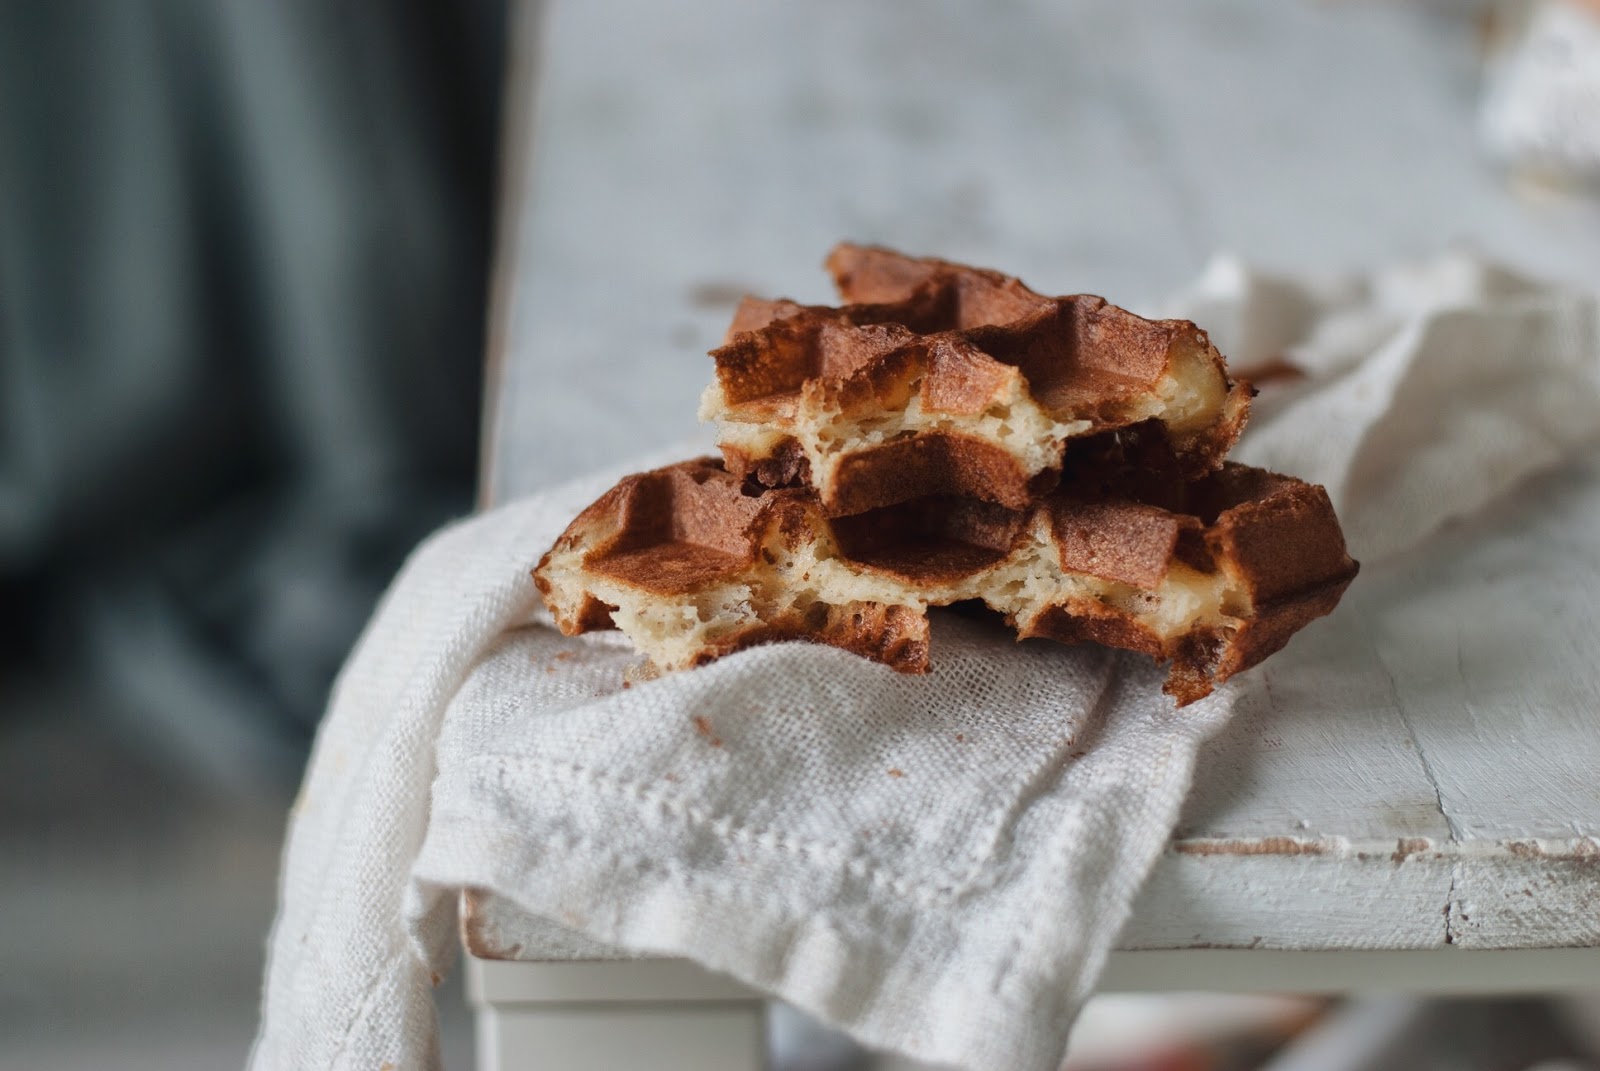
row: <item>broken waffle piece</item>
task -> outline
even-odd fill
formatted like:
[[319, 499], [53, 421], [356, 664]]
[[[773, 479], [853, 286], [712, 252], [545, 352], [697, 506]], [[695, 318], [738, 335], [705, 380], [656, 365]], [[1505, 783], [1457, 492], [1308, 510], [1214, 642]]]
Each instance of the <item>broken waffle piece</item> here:
[[840, 566], [812, 497], [796, 490], [745, 496], [740, 481], [713, 459], [700, 459], [625, 478], [575, 518], [533, 572], [538, 589], [562, 632], [569, 635], [617, 627], [663, 671], [693, 667], [748, 646], [790, 639], [806, 639], [841, 647], [907, 672], [925, 672], [928, 662], [927, 621], [919, 607], [853, 597], [834, 585]]
[[717, 376], [702, 398], [701, 417], [718, 424], [718, 443], [730, 472], [769, 487], [808, 484], [829, 515], [847, 515], [936, 493], [974, 497], [1016, 509], [1028, 507], [1055, 484], [1069, 443], [1146, 422], [1163, 430], [1182, 473], [1194, 477], [1216, 469], [1242, 429], [1248, 411], [1249, 386], [1228, 380], [1222, 358], [1201, 330], [1187, 321], [1150, 321], [1089, 295], [1049, 298], [1000, 273], [846, 244], [836, 248], [827, 261], [847, 305], [834, 308], [748, 298], [737, 310], [725, 344], [712, 352]]
[[929, 498], [843, 518], [829, 518], [810, 491], [786, 488], [747, 495], [744, 481], [715, 460], [703, 459], [628, 477], [577, 517], [533, 573], [557, 625], [567, 634], [617, 627], [663, 670], [690, 668], [751, 645], [798, 638], [838, 646], [909, 673], [928, 669], [928, 607], [978, 599], [1003, 615], [1021, 638], [1044, 637], [1071, 643], [1091, 641], [1147, 654], [1171, 664], [1166, 690], [1184, 705], [1277, 650], [1305, 623], [1331, 610], [1356, 572], [1324, 490], [1297, 480], [1231, 463], [1199, 480], [1147, 484], [1136, 499], [1105, 494], [1099, 487], [1063, 487], [1023, 511], [965, 498]]

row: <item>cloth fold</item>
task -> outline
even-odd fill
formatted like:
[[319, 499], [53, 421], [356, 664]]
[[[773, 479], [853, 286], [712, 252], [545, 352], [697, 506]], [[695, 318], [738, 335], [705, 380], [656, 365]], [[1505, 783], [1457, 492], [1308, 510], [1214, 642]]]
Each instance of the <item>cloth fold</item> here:
[[1261, 385], [1248, 429], [1233, 458], [1323, 484], [1329, 490], [1354, 558], [1371, 562], [1414, 546], [1448, 521], [1475, 511], [1600, 435], [1600, 294], [1538, 281], [1458, 251], [1429, 260], [1331, 280], [1299, 280], [1251, 269], [1234, 256], [1216, 256], [1193, 287], [1167, 304], [1162, 313], [1193, 319], [1207, 329], [1235, 373]]
[[[382, 603], [336, 685], [290, 828], [253, 1068], [426, 1068], [438, 1062], [431, 987], [454, 955], [456, 898], [464, 886], [493, 890], [559, 925], [621, 949], [688, 956], [779, 995], [873, 1045], [980, 1071], [1058, 1067], [1072, 1023], [1178, 815], [1201, 744], [1223, 726], [1249, 675], [1179, 713], [1160, 692], [1160, 672], [1141, 659], [1099, 649], [1012, 642], [985, 623], [942, 612], [933, 623], [933, 674], [911, 678], [831, 649], [789, 643], [747, 651], [698, 670], [630, 686], [625, 671], [638, 657], [612, 637], [561, 638], [540, 610], [527, 570], [574, 514], [613, 480], [609, 474], [501, 508], [444, 531], [419, 548]], [[1595, 297], [1536, 285], [1462, 259], [1323, 287], [1264, 275], [1222, 259], [1180, 301], [1244, 371], [1285, 362], [1298, 377], [1266, 381], [1259, 427], [1240, 449], [1249, 459], [1328, 483], [1361, 556], [1401, 550], [1600, 433]]]

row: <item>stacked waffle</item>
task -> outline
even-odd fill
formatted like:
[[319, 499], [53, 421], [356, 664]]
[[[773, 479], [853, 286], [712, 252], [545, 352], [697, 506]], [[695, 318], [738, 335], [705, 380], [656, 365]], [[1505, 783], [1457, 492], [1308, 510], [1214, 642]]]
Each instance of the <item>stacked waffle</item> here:
[[1223, 460], [1244, 424], [1251, 390], [1228, 379], [1222, 357], [1192, 322], [1146, 320], [1093, 296], [1045, 297], [998, 273], [844, 244], [827, 260], [844, 305], [826, 308], [747, 298], [734, 315], [701, 415], [717, 422], [722, 455], [628, 477], [580, 514], [535, 569], [535, 581], [559, 627], [568, 634], [618, 627], [662, 670], [686, 669], [753, 644], [798, 639], [835, 645], [912, 673], [929, 669], [927, 607], [979, 601], [1003, 616], [1019, 637], [1098, 643], [1141, 652], [1171, 664], [1166, 689], [1183, 705], [1277, 650], [1305, 623], [1332, 610], [1356, 572], [1325, 491], [1318, 486]]

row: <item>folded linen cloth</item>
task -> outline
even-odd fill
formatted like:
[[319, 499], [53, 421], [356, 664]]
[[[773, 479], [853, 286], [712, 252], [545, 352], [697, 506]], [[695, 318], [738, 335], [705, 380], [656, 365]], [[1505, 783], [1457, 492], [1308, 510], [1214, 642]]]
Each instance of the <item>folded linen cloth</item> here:
[[1460, 252], [1357, 276], [1311, 282], [1256, 272], [1231, 255], [1214, 258], [1195, 285], [1162, 309], [1164, 314], [1194, 319], [1207, 329], [1235, 373], [1262, 386], [1245, 436], [1232, 458], [1325, 485], [1335, 506], [1353, 557], [1369, 563], [1416, 545], [1447, 521], [1471, 513], [1600, 435], [1600, 294], [1533, 280]]
[[[382, 603], [336, 685], [291, 824], [253, 1068], [426, 1068], [438, 1063], [431, 988], [452, 959], [460, 888], [487, 888], [562, 926], [623, 949], [687, 956], [773, 992], [870, 1044], [979, 1071], [1056, 1068], [1075, 1017], [1177, 817], [1202, 742], [1223, 726], [1248, 675], [1178, 713], [1160, 692], [1160, 672], [1141, 659], [1093, 648], [1011, 643], [998, 631], [950, 614], [934, 622], [933, 674], [910, 678], [832, 649], [790, 643], [743, 652], [702, 669], [628, 687], [623, 671], [638, 658], [610, 637], [561, 638], [540, 611], [527, 570], [574, 514], [614, 479], [611, 473], [495, 510], [437, 534], [416, 552]], [[1263, 275], [1223, 258], [1176, 304], [1210, 329], [1243, 372], [1287, 361], [1301, 377], [1269, 382], [1245, 457], [1329, 484], [1360, 556], [1399, 550], [1600, 434], [1600, 326], [1594, 296], [1532, 284], [1460, 257], [1321, 287]]]

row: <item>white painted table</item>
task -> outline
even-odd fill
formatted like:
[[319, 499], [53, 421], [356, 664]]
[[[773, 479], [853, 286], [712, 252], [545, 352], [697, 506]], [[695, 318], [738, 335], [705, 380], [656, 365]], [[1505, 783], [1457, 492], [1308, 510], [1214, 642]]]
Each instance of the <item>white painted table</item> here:
[[[1592, 201], [1520, 199], [1480, 158], [1473, 127], [1476, 49], [1471, 21], [1389, 5], [1302, 3], [1017, 4], [1000, 13], [959, 3], [761, 5], [722, 0], [666, 5], [554, 0], [540, 29], [539, 78], [515, 91], [486, 433], [484, 497], [495, 502], [697, 433], [692, 413], [733, 300], [745, 290], [827, 300], [821, 255], [842, 236], [1007, 267], [1047, 291], [1095, 290], [1134, 306], [1189, 279], [1217, 247], [1290, 269], [1333, 270], [1468, 242], [1539, 273], [1600, 281], [1600, 212]], [[1338, 611], [1258, 672], [1259, 690], [1205, 755], [1184, 819], [1123, 934], [1106, 982], [1112, 988], [1531, 990], [1600, 985], [1600, 452], [1531, 485], [1509, 505], [1452, 532], [1420, 554], [1364, 572]], [[512, 1067], [517, 1046], [565, 1046], [569, 1067], [610, 1066], [642, 1050], [656, 1067], [754, 1067], [759, 998], [680, 963], [626, 961], [486, 896], [464, 902], [484, 1068]], [[1467, 596], [1486, 586], [1504, 595], [1496, 628], [1457, 628]], [[1558, 681], [1545, 703], [1525, 702], [1528, 681]], [[1405, 664], [1384, 655], [1400, 635], [1413, 641]]]

